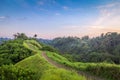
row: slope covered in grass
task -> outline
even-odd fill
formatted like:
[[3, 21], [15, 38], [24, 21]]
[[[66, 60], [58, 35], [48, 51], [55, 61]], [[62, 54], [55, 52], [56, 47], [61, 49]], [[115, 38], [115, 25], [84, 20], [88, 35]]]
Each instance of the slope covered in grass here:
[[35, 52], [41, 49], [42, 47], [39, 43], [34, 40], [25, 40], [23, 44], [25, 47]]
[[95, 75], [99, 76], [104, 77], [109, 80], [120, 80], [120, 76], [119, 78], [120, 74], [120, 65], [111, 64], [105, 63], [88, 63], [76, 62], [72, 62], [68, 61], [65, 57], [61, 56], [60, 55], [53, 52], [46, 52], [48, 57], [59, 63], [63, 64], [69, 67], [72, 67], [73, 69], [85, 71], [92, 73]]
[[[64, 69], [57, 68], [52, 65], [45, 60], [45, 58], [43, 58], [41, 54], [43, 52], [39, 50], [40, 46], [37, 46], [33, 45], [30, 40], [28, 42], [28, 40], [24, 42], [24, 44], [27, 48], [32, 50], [37, 53], [38, 54], [36, 54], [25, 59], [19, 62], [14, 66], [18, 67], [22, 67], [26, 69], [29, 69], [35, 72], [36, 73], [35, 80], [86, 80], [85, 77], [81, 76], [78, 76], [78, 74], [72, 71], [68, 71]], [[35, 42], [35, 43], [39, 44], [36, 42]], [[31, 46], [32, 45], [32, 48]]]

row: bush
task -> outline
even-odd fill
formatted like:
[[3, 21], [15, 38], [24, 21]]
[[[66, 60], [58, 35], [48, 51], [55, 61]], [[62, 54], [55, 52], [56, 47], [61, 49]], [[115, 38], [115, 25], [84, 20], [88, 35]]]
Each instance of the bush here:
[[36, 80], [35, 77], [35, 72], [28, 69], [24, 69], [20, 67], [15, 67], [12, 65], [4, 65], [0, 67], [0, 80]]
[[93, 66], [89, 65], [86, 69], [86, 71], [88, 71], [94, 74], [95, 75], [99, 76], [104, 77], [107, 79], [112, 80], [120, 80], [120, 67], [118, 66], [113, 65], [111, 66], [107, 66], [104, 64], [100, 65], [102, 64], [100, 64]]
[[0, 63], [1, 61], [0, 66], [6, 64], [14, 64], [20, 61], [29, 56], [33, 55], [33, 52], [32, 51], [28, 49], [23, 46], [23, 41], [25, 40], [19, 40], [15, 39], [17, 40], [10, 40], [1, 44], [0, 47]]
[[43, 45], [42, 50], [47, 51], [54, 52], [58, 52], [56, 49], [51, 46], [47, 45]]

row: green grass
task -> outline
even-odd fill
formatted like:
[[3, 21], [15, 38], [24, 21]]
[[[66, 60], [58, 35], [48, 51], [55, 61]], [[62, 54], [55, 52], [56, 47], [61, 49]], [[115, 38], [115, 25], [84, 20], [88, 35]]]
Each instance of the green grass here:
[[36, 54], [32, 56], [25, 59], [21, 61], [14, 66], [17, 66], [24, 67], [24, 68], [33, 70], [33, 71], [37, 72], [36, 77], [37, 75], [38, 79], [40, 78], [44, 71], [52, 68], [55, 68], [46, 62], [48, 61], [43, 60], [45, 59], [41, 57], [41, 54]]
[[41, 49], [42, 47], [39, 43], [34, 40], [27, 40], [23, 42], [23, 45], [27, 48], [35, 52]]
[[[43, 77], [42, 75], [41, 80], [86, 80], [85, 77], [82, 76], [78, 77], [78, 75], [74, 72], [67, 71], [63, 69], [50, 69], [46, 71], [45, 70]], [[47, 77], [46, 78], [46, 76], [47, 76]]]
[[25, 59], [21, 61], [14, 65], [17, 67], [21, 67], [27, 69], [29, 69], [36, 72], [36, 76], [35, 80], [37, 79], [38, 80], [86, 80], [85, 77], [79, 75], [78, 77], [78, 74], [76, 72], [72, 71], [68, 71], [64, 69], [57, 68], [52, 65], [45, 60], [45, 58], [43, 58], [41, 54], [43, 52], [39, 50], [40, 46], [36, 46], [31, 43], [31, 42], [35, 42], [33, 43], [38, 44], [37, 42], [29, 40], [28, 40], [24, 42], [24, 46], [31, 50], [35, 52], [36, 54]]
[[65, 57], [63, 57], [58, 54], [53, 52], [47, 52], [49, 51], [46, 52], [48, 57], [59, 63], [63, 64], [74, 69], [79, 70], [86, 71], [91, 73], [95, 75], [103, 77], [109, 80], [120, 80], [120, 76], [119, 78], [120, 74], [120, 65], [105, 63], [88, 63], [76, 62], [72, 62], [68, 61]]

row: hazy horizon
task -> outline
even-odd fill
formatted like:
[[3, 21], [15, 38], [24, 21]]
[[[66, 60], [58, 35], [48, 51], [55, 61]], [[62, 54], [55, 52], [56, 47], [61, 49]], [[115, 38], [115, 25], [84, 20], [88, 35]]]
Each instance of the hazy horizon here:
[[12, 38], [14, 34], [18, 32], [20, 33], [24, 33], [29, 36], [34, 36], [32, 35], [37, 34], [38, 36], [38, 38], [51, 39], [55, 38], [56, 37], [73, 36], [80, 37], [88, 35], [88, 36], [93, 37], [98, 36], [102, 33], [113, 32], [120, 32], [120, 0], [1, 0], [0, 3], [0, 37], [8, 37]]

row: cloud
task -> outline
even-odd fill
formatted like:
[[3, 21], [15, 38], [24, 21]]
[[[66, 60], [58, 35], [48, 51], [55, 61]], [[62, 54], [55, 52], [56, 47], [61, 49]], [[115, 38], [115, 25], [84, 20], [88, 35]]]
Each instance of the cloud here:
[[100, 14], [98, 18], [97, 17], [95, 21], [92, 22], [94, 22], [93, 25], [94, 26], [96, 26], [109, 27], [107, 28], [112, 27], [118, 27], [118, 25], [120, 29], [120, 21], [119, 23], [120, 19], [120, 3], [113, 3], [109, 4], [103, 5], [97, 7], [97, 9], [98, 9]]
[[9, 16], [0, 16], [0, 19], [5, 19], [9, 18]]
[[44, 5], [44, 3], [45, 2], [41, 1], [36, 2], [39, 4], [37, 5]]
[[22, 18], [18, 18], [18, 20], [27, 20], [29, 18], [25, 17], [20, 17]]
[[62, 15], [59, 13], [55, 13], [56, 16]]
[[68, 10], [70, 8], [66, 6], [61, 7], [65, 10]]
[[0, 16], [0, 21], [6, 21], [4, 20], [11, 18], [8, 16]]
[[40, 0], [36, 2], [38, 3], [37, 4], [41, 6], [46, 5], [52, 5], [57, 3], [56, 0]]
[[115, 5], [119, 5], [119, 3], [117, 2], [113, 3], [110, 3], [105, 5], [101, 5], [96, 8], [111, 8], [117, 6]]
[[49, 10], [42, 8], [38, 8], [38, 10], [42, 11], [49, 12]]
[[91, 21], [91, 25], [88, 25], [88, 27], [87, 31], [88, 35], [93, 36], [97, 36], [101, 34], [101, 33], [114, 32], [119, 32], [120, 34], [120, 21], [119, 23], [120, 19], [120, 3], [111, 3], [113, 4], [108, 4], [100, 6], [97, 7], [97, 8], [99, 11], [99, 16], [95, 19]]

